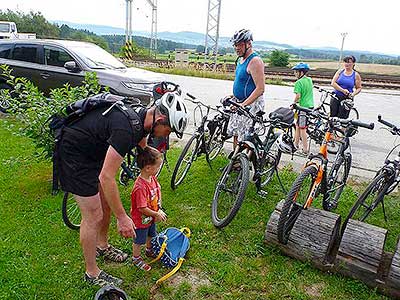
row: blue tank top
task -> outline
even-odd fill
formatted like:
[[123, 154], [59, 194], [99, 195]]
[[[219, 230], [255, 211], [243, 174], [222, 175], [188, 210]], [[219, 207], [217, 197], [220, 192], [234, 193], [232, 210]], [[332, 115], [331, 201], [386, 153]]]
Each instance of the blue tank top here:
[[[352, 74], [350, 75], [349, 76], [344, 74], [344, 70], [342, 70], [336, 82], [338, 85], [344, 89], [347, 89], [349, 92], [353, 92], [355, 84], [355, 76], [356, 72], [353, 70]], [[347, 96], [340, 91], [334, 90], [335, 94], [340, 97], [344, 97]]]
[[255, 90], [256, 86], [252, 77], [247, 71], [247, 67], [252, 58], [259, 55], [253, 52], [249, 57], [247, 57], [245, 61], [237, 64], [235, 74], [235, 78], [233, 86], [233, 93], [236, 98], [241, 102], [242, 102], [249, 97], [251, 93]]

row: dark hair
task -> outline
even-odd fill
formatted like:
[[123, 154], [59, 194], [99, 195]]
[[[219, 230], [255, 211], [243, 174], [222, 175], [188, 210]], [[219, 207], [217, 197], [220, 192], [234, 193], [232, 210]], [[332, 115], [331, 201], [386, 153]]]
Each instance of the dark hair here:
[[155, 149], [151, 147], [146, 147], [143, 149], [139, 147], [138, 148], [137, 164], [140, 169], [142, 169], [146, 166], [155, 164], [157, 159], [159, 159], [162, 155], [162, 153]]
[[356, 59], [355, 56], [351, 55], [347, 56], [346, 55], [343, 59], [344, 62], [349, 62], [347, 61], [351, 59], [353, 63], [356, 63]]

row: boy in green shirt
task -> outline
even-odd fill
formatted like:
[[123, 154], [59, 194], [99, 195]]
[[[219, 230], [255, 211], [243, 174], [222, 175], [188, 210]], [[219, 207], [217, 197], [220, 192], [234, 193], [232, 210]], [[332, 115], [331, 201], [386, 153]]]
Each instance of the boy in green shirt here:
[[[311, 78], [307, 76], [307, 73], [310, 69], [309, 65], [305, 63], [301, 62], [292, 68], [297, 79], [294, 86], [294, 90], [295, 96], [294, 103], [301, 107], [310, 108], [314, 108], [313, 89], [313, 83]], [[297, 118], [295, 135], [294, 142], [295, 147], [299, 149], [299, 143], [301, 138], [302, 144], [302, 153], [307, 155], [309, 151], [308, 147], [306, 130], [307, 126], [307, 115], [303, 112], [299, 112]]]

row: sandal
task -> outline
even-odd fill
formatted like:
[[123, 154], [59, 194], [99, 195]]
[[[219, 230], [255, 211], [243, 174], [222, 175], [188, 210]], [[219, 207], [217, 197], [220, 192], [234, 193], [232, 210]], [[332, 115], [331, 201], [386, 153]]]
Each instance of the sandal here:
[[110, 261], [119, 263], [123, 262], [128, 258], [128, 254], [116, 248], [111, 245], [109, 245], [106, 249], [102, 249], [98, 247], [96, 249], [96, 257], [100, 257], [103, 256], [104, 258], [105, 259]]
[[141, 256], [137, 257], [132, 257], [132, 261], [134, 265], [141, 269], [145, 271], [149, 271], [151, 270], [151, 266], [145, 262]]
[[150, 247], [150, 249], [146, 248], [145, 253], [146, 256], [150, 258], [156, 258], [157, 256], [153, 251]]

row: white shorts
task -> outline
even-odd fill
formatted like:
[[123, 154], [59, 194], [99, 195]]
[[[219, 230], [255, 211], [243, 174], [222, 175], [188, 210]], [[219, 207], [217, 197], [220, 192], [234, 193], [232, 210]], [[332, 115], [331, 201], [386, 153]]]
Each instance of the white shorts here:
[[[252, 124], [252, 120], [246, 116], [240, 115], [236, 113], [234, 113], [230, 118], [230, 120], [228, 124], [228, 130], [227, 128], [228, 134], [229, 134], [233, 136], [237, 136], [239, 141], [243, 140], [244, 136], [249, 130]], [[251, 104], [247, 106], [250, 107], [250, 112], [254, 115], [259, 111], [264, 111], [265, 105], [263, 95], [260, 96]]]

